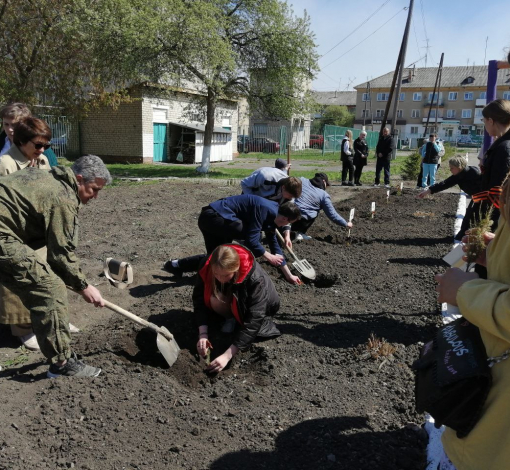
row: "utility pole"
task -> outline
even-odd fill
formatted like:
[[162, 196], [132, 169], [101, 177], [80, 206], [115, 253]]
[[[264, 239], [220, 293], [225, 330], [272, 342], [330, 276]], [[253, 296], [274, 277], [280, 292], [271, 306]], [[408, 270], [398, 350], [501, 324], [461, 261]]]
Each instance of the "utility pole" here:
[[[433, 104], [434, 99], [436, 95], [436, 92], [441, 74], [442, 72], [443, 61], [444, 57], [444, 53], [442, 53], [440, 62], [437, 74], [432, 97], [429, 107], [429, 110], [425, 127], [423, 137], [425, 138], [427, 134], [430, 118], [430, 116]], [[439, 94], [438, 96], [438, 101], [439, 99]], [[437, 112], [436, 110], [436, 114], [437, 116]]]
[[369, 112], [370, 116], [371, 130], [374, 131], [373, 118], [372, 102], [371, 95], [371, 87], [370, 82], [367, 82], [367, 88], [370, 100], [369, 103]]
[[366, 98], [364, 103], [363, 122], [363, 130], [365, 130], [366, 115], [367, 107], [367, 101], [371, 99], [369, 92], [369, 83], [367, 79], [366, 90], [366, 94], [365, 92]]

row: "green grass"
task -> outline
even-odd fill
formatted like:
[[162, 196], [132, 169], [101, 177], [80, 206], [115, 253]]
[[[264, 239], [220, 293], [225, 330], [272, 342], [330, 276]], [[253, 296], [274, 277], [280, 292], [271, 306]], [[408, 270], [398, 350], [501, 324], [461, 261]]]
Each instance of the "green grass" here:
[[[318, 149], [307, 149], [305, 150], [291, 153], [291, 160], [313, 160], [326, 162], [339, 161], [340, 157], [339, 152], [322, 154], [322, 150]], [[274, 161], [277, 158], [281, 158], [287, 161], [287, 153], [280, 154], [256, 153], [240, 153], [236, 159], [250, 159]]]
[[20, 354], [18, 354], [15, 358], [4, 361], [0, 363], [3, 369], [4, 368], [8, 368], [25, 364], [29, 359], [29, 357], [27, 353], [27, 351], [23, 346], [19, 348]]

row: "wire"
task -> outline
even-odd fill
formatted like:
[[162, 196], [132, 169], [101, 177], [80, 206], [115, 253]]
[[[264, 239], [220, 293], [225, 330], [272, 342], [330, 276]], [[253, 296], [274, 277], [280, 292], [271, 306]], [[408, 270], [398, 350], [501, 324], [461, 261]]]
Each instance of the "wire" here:
[[435, 61], [433, 59], [432, 54], [429, 50], [428, 42], [429, 42], [428, 34], [426, 28], [424, 11], [423, 2], [423, 0], [420, 0], [421, 12], [423, 25], [425, 36], [427, 43], [427, 55], [430, 55], [430, 57], [433, 63], [435, 63]]
[[334, 82], [337, 83], [337, 82], [339, 80], [335, 79], [327, 74], [321, 70], [318, 72], [321, 73]]
[[[417, 35], [416, 30], [415, 23], [413, 19], [412, 24], [414, 33], [417, 47], [417, 51], [418, 55], [420, 53], [420, 49]], [[423, 59], [424, 58], [420, 58], [419, 60], [414, 63], [416, 63]], [[410, 64], [413, 65], [415, 64]]]
[[322, 68], [323, 69], [331, 65], [350, 52], [362, 43], [367, 39], [373, 35], [388, 23], [400, 13], [403, 11], [407, 10], [407, 7], [404, 7], [404, 8], [400, 10], [393, 16], [374, 31], [368, 36], [361, 41], [350, 49], [336, 59], [331, 62]]
[[392, 0], [386, 0], [380, 7], [367, 18], [352, 31], [338, 43], [319, 58], [321, 59], [338, 46], [353, 34], [371, 18], [388, 3]]

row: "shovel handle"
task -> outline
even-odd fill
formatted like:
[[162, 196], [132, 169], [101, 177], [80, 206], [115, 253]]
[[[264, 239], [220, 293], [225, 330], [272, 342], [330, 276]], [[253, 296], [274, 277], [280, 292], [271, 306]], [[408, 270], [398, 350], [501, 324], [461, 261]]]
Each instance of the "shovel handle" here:
[[280, 241], [282, 242], [285, 249], [287, 249], [295, 261], [299, 261], [298, 259], [290, 247], [287, 246], [283, 237], [278, 230], [279, 229], [275, 229], [275, 232]]
[[[168, 333], [156, 325], [128, 311], [115, 304], [114, 304], [103, 298], [104, 303], [107, 308], [123, 316], [144, 327], [147, 327], [164, 336], [171, 340], [173, 339], [173, 335], [170, 334], [171, 338], [168, 338]], [[68, 286], [69, 291], [70, 290], [77, 293], [77, 291]]]

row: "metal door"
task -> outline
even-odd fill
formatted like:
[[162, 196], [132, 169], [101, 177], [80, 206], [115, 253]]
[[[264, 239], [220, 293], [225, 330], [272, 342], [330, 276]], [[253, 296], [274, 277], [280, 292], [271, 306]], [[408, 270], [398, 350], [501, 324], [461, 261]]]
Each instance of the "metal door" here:
[[153, 162], [167, 162], [167, 125], [163, 123], [153, 123]]

